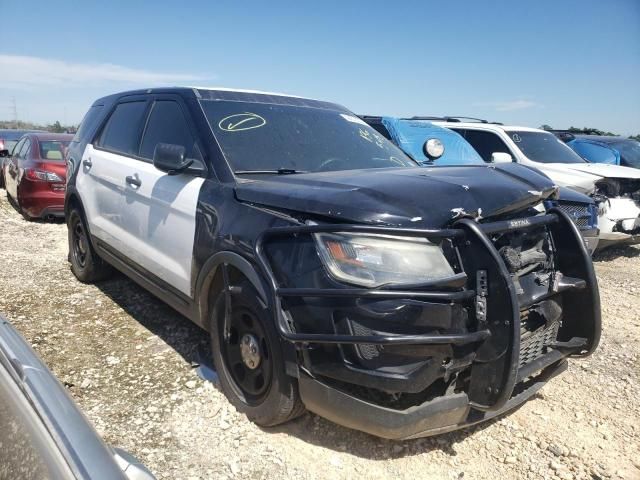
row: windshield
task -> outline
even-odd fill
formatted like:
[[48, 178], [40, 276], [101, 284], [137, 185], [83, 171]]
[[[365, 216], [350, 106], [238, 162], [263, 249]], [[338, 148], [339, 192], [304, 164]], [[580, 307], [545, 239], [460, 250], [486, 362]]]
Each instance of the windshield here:
[[636, 168], [640, 168], [640, 142], [633, 140], [625, 140], [621, 141], [612, 143], [612, 146], [617, 149], [620, 153], [623, 165]]
[[40, 141], [39, 144], [40, 154], [40, 158], [43, 159], [56, 161], [57, 160], [61, 161], [64, 160], [66, 152], [70, 142], [68, 141]]
[[202, 100], [201, 104], [208, 121], [231, 168], [236, 172], [262, 171], [266, 173], [282, 173], [313, 172], [396, 167], [416, 167], [415, 163], [390, 142], [358, 118], [344, 112], [316, 107], [232, 101]]
[[535, 162], [548, 163], [588, 163], [583, 159], [569, 147], [564, 144], [561, 140], [551, 133], [531, 131], [508, 131], [507, 133], [519, 149], [523, 152], [526, 157]]

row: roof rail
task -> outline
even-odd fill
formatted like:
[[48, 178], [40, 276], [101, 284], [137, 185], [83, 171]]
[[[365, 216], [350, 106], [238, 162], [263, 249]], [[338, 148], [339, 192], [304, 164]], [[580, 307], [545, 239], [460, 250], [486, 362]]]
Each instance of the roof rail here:
[[447, 122], [458, 123], [468, 121], [479, 123], [489, 124], [504, 125], [499, 122], [491, 122], [487, 120], [473, 117], [459, 116], [414, 116], [406, 119], [411, 120], [418, 120], [441, 121]]

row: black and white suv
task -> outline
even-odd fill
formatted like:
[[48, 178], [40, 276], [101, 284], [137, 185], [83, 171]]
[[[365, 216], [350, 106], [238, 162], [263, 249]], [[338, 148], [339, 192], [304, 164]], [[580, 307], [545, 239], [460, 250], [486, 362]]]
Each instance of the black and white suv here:
[[492, 418], [522, 403], [567, 365], [566, 357], [589, 355], [597, 346], [600, 334], [599, 294], [593, 267], [578, 230], [567, 215], [555, 209], [540, 213], [540, 203], [557, 195], [557, 186], [536, 171], [511, 165], [485, 165], [424, 169], [347, 109], [331, 103], [275, 94], [217, 89], [172, 88], [127, 92], [100, 99], [91, 107], [69, 149], [66, 207], [72, 271], [83, 283], [104, 279], [114, 266], [210, 333], [215, 366], [228, 399], [258, 425], [278, 425], [307, 409], [347, 426], [390, 438], [408, 438], [444, 432]]

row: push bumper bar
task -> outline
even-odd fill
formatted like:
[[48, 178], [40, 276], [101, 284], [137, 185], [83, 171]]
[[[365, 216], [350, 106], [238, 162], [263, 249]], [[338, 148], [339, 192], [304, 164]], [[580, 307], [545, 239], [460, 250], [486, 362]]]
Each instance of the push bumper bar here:
[[[513, 220], [481, 224], [469, 219], [460, 219], [451, 229], [426, 230], [354, 225], [310, 225], [272, 228], [265, 231], [258, 239], [255, 246], [256, 257], [271, 290], [270, 301], [276, 327], [282, 338], [305, 349], [309, 344], [444, 345], [461, 345], [476, 344], [477, 358], [472, 368], [470, 390], [461, 397], [457, 394], [442, 397], [433, 402], [460, 402], [459, 406], [447, 403], [438, 404], [447, 410], [459, 410], [460, 418], [445, 428], [452, 429], [468, 423], [469, 409], [487, 414], [480, 420], [497, 415], [518, 403], [513, 397], [514, 387], [522, 378], [518, 371], [520, 342], [520, 310], [516, 290], [509, 271], [488, 235], [529, 230], [545, 226], [551, 231], [555, 247], [564, 253], [568, 260], [556, 267], [568, 277], [575, 278], [575, 289], [586, 289], [593, 301], [579, 307], [590, 317], [589, 328], [592, 334], [579, 335], [587, 339], [575, 348], [564, 348], [561, 355], [554, 349], [553, 361], [559, 364], [565, 356], [572, 354], [591, 353], [599, 341], [600, 323], [599, 296], [592, 263], [579, 231], [567, 214], [557, 209], [552, 209], [549, 214]], [[281, 288], [270, 266], [265, 250], [265, 244], [273, 238], [317, 233], [348, 232], [393, 235], [431, 239], [452, 239], [461, 251], [468, 282], [458, 282], [454, 288], [451, 279], [432, 282], [410, 290], [341, 288], [322, 289], [306, 288]], [[470, 289], [465, 285], [478, 285], [476, 275], [479, 270], [489, 271], [492, 288], [500, 292], [484, 304], [490, 311], [487, 319], [478, 318], [476, 331], [452, 334], [380, 335], [352, 335], [298, 332], [286, 317], [282, 299], [289, 297], [316, 297], [396, 299], [400, 298], [417, 299], [439, 303], [463, 303], [472, 307], [488, 300], [480, 288]], [[350, 396], [332, 388], [302, 371], [299, 385], [301, 394], [309, 409], [347, 426], [353, 422], [336, 418], [337, 413], [326, 412], [314, 398], [324, 398], [329, 403], [328, 393], [317, 393], [328, 388], [335, 392], [330, 395]], [[368, 404], [387, 419], [386, 408]], [[370, 431], [362, 425], [353, 426], [359, 430]], [[348, 407], [349, 416], [356, 410]]]

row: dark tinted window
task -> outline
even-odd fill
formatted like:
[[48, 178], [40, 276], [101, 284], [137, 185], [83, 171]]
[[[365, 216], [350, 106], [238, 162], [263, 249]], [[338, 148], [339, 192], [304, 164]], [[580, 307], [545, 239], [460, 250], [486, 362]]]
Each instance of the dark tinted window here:
[[98, 144], [105, 149], [131, 155], [136, 155], [138, 150], [140, 132], [147, 105], [145, 101], [138, 101], [119, 104], [110, 117], [104, 129]]
[[74, 142], [78, 142], [85, 138], [88, 133], [88, 131], [97, 121], [104, 107], [100, 105], [91, 107], [82, 120], [78, 130], [75, 135], [73, 139]]
[[491, 162], [492, 157], [492, 153], [497, 152], [512, 154], [506, 144], [502, 141], [498, 135], [492, 132], [476, 130], [463, 130], [453, 129], [462, 135], [475, 149], [485, 162]]
[[152, 108], [142, 141], [139, 155], [144, 158], [153, 159], [154, 152], [155, 148], [158, 143], [164, 143], [185, 146], [187, 157], [193, 157], [194, 138], [190, 130], [183, 112], [179, 104], [173, 101], [157, 101]]

